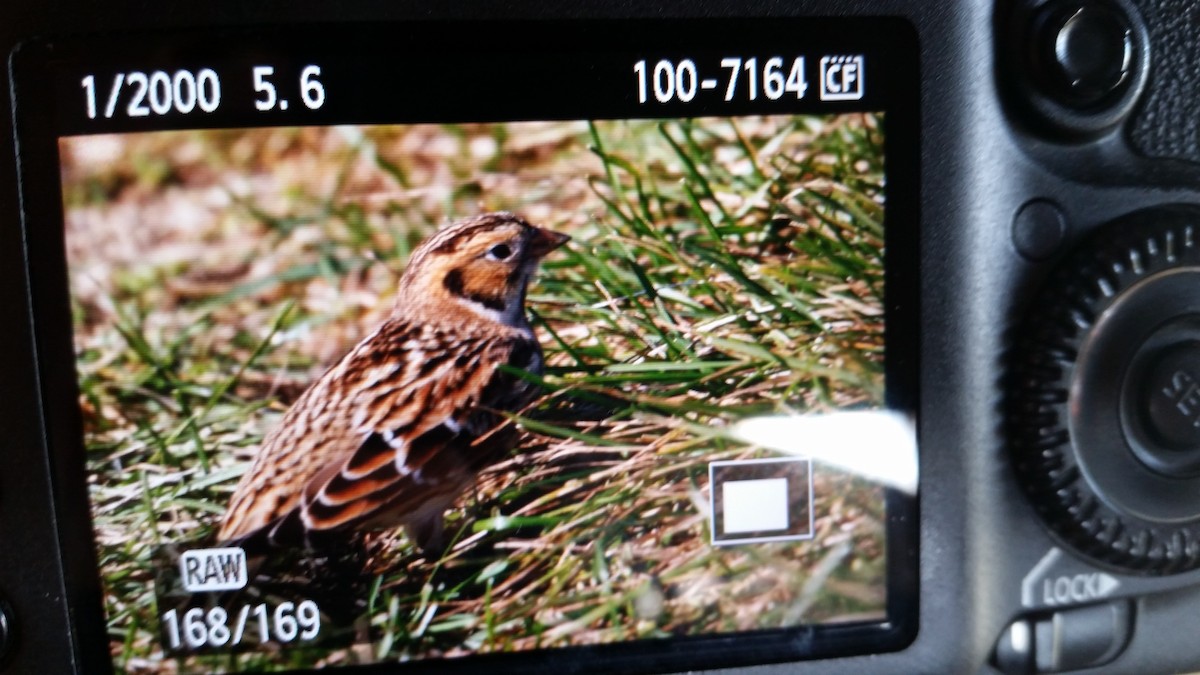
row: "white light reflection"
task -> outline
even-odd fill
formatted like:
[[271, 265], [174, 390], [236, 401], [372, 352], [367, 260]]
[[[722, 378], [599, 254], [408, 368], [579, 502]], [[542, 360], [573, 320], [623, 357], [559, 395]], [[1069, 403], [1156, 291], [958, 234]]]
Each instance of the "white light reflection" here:
[[743, 442], [788, 454], [807, 457], [909, 494], [916, 494], [918, 483], [918, 464], [915, 426], [912, 420], [901, 414], [889, 411], [849, 411], [815, 415], [789, 415], [748, 418], [733, 425], [728, 432], [729, 436]]

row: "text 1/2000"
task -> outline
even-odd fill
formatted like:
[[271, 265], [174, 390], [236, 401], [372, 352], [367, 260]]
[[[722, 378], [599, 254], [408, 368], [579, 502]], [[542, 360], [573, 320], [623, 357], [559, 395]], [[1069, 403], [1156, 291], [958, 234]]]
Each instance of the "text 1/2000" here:
[[[174, 114], [185, 115], [195, 112], [215, 113], [222, 104], [222, 80], [212, 68], [203, 68], [196, 71], [181, 69], [171, 73], [162, 70], [116, 73], [106, 88], [99, 83], [95, 75], [88, 74], [81, 80], [85, 101], [85, 111], [89, 120], [102, 115], [106, 120], [121, 115], [132, 118]], [[283, 96], [291, 87], [280, 90], [271, 79], [275, 74], [274, 66], [253, 66], [251, 71], [255, 94], [254, 107], [259, 112], [288, 110], [288, 100]], [[307, 65], [300, 71], [296, 92], [306, 108], [315, 111], [324, 105], [326, 97], [325, 87], [319, 78], [322, 69], [316, 65]], [[98, 90], [98, 86], [107, 89], [107, 95]]]
[[168, 646], [171, 650], [232, 647], [248, 639], [260, 644], [269, 642], [290, 643], [297, 640], [312, 641], [318, 636], [321, 626], [320, 612], [316, 602], [305, 600], [299, 603], [283, 602], [273, 609], [266, 603], [241, 606], [231, 622], [230, 612], [220, 606], [207, 608], [194, 607], [181, 612], [173, 608], [162, 615]]

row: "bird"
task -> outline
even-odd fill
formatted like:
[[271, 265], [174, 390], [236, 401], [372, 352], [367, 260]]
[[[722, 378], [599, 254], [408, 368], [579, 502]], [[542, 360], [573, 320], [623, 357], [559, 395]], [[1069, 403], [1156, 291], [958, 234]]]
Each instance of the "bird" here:
[[342, 534], [403, 527], [412, 541], [427, 554], [444, 546], [444, 513], [484, 469], [503, 458], [512, 448], [518, 433], [503, 413], [520, 411], [536, 398], [537, 386], [511, 369], [542, 374], [544, 355], [524, 310], [527, 288], [542, 258], [571, 239], [568, 235], [533, 225], [511, 212], [492, 212], [466, 218], [436, 232], [414, 250], [400, 278], [391, 315], [304, 390], [266, 437], [236, 487], [218, 529], [217, 540], [255, 550], [321, 548]]

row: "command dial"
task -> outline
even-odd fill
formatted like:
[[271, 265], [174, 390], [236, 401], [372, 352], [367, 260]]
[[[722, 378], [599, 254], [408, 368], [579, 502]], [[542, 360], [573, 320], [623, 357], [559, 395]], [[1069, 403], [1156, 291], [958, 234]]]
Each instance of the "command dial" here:
[[1042, 517], [1061, 540], [1094, 559], [1126, 570], [1154, 574], [1170, 574], [1200, 568], [1200, 208], [1177, 207], [1138, 212], [1109, 224], [1064, 262], [1033, 302], [1015, 350], [1008, 395], [1010, 448], [1020, 481]]

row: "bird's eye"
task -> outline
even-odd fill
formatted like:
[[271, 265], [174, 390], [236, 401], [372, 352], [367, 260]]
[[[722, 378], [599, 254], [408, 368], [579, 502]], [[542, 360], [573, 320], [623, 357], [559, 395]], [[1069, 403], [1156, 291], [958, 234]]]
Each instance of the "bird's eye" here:
[[488, 254], [489, 257], [495, 260], [504, 260], [511, 256], [512, 252], [509, 246], [505, 244], [498, 244], [489, 249]]

